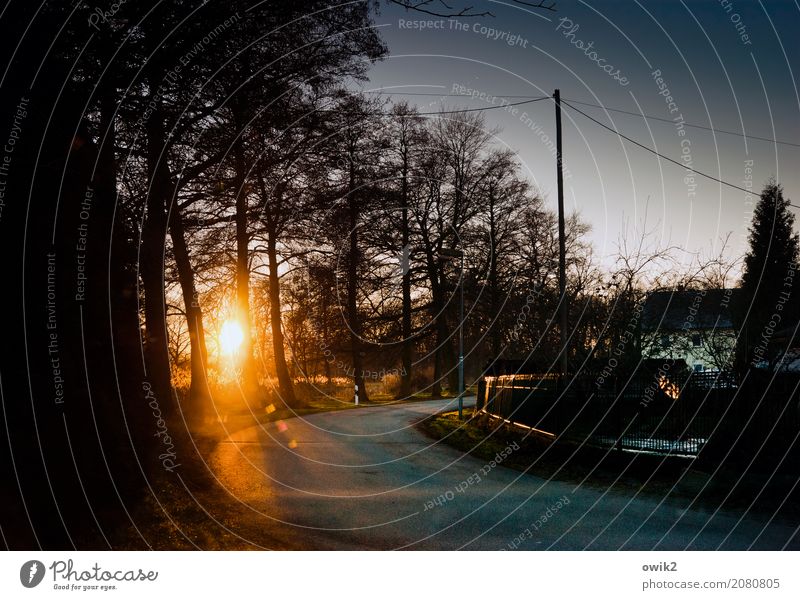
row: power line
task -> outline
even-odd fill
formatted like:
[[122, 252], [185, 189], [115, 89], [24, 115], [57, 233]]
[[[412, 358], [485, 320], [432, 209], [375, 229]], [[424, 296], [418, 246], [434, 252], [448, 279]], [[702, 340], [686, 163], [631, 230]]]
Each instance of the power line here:
[[[611, 132], [641, 148], [667, 161], [686, 169], [691, 172], [721, 184], [746, 193], [750, 195], [755, 194], [752, 190], [740, 187], [705, 173], [701, 172], [678, 161], [663, 155], [651, 148], [619, 132], [587, 114], [562, 98], [562, 103], [568, 106], [590, 120]], [[800, 207], [789, 202], [788, 205], [796, 208]]]
[[438, 111], [407, 113], [364, 112], [358, 112], [336, 109], [317, 109], [313, 112], [352, 114], [356, 116], [376, 116], [399, 117], [411, 117], [456, 114], [485, 111], [489, 110], [506, 108], [528, 104], [544, 100], [550, 99], [550, 96], [544, 96], [518, 102], [470, 109], [461, 109], [445, 111]]
[[[442, 97], [465, 97], [469, 98], [476, 97], [471, 94], [437, 93], [431, 92], [403, 92], [384, 89], [376, 89], [374, 90], [367, 90], [366, 93], [389, 93], [394, 95], [413, 96]], [[504, 98], [537, 99], [550, 97], [547, 96], [515, 95], [502, 94], [504, 95], [495, 95], [495, 97]]]
[[[692, 123], [682, 122], [683, 126], [714, 132], [794, 147], [800, 147], [800, 143], [786, 141], [728, 130]], [[654, 116], [639, 112], [631, 111], [562, 97], [562, 100], [572, 102], [576, 104], [598, 108], [609, 111], [643, 118], [647, 120], [654, 120], [674, 124], [675, 121], [667, 118]], [[412, 96], [447, 97], [472, 97], [472, 94], [457, 94], [447, 93], [439, 94], [431, 92], [392, 92], [388, 90], [379, 89], [368, 91], [372, 93], [383, 93], [388, 91], [393, 94]], [[538, 96], [520, 95], [496, 95], [493, 97], [506, 98], [538, 99]]]
[[[440, 111], [419, 113], [417, 114], [424, 115], [453, 114], [468, 112], [474, 112], [513, 107], [550, 99], [550, 96], [543, 96], [528, 100], [512, 103], [503, 104], [498, 106], [483, 107], [479, 108], [447, 111]], [[414, 116], [412, 115], [399, 115], [402, 116]]]
[[[764, 137], [732, 131], [714, 128], [697, 124], [682, 122], [681, 124], [685, 126], [709, 131], [742, 137], [779, 144], [796, 147], [800, 147], [800, 143], [796, 143]], [[675, 124], [674, 120], [621, 109], [613, 108], [587, 102], [579, 101], [571, 99], [562, 98], [565, 102], [568, 100], [574, 103], [599, 108], [606, 110], [644, 118], [648, 120], [655, 120]]]
[[[753, 190], [740, 187], [688, 166], [676, 160], [672, 159], [608, 126], [574, 106], [570, 102], [581, 104], [655, 120], [673, 123], [671, 120], [639, 113], [606, 107], [590, 103], [562, 98], [561, 101], [569, 107], [600, 126], [635, 145], [665, 160], [700, 176], [737, 190], [742, 191], [750, 195], [754, 195]], [[438, 111], [411, 113], [372, 113], [364, 112], [357, 115], [366, 116], [411, 117], [466, 113], [471, 112], [477, 112], [528, 104], [553, 98], [549, 96], [530, 97], [526, 96], [516, 96], [529, 99], [518, 102], [486, 107], [445, 111]], [[694, 127], [707, 130], [793, 146], [800, 146], [799, 144], [711, 128], [704, 126], [684, 123], [685, 126]], [[471, 95], [459, 94], [413, 93], [413, 95], [450, 96], [472, 97]], [[336, 109], [317, 109], [318, 112], [344, 113], [349, 112]], [[800, 208], [789, 201], [788, 205], [794, 208]], [[498, 96], [493, 97], [510, 97], [514, 96]]]

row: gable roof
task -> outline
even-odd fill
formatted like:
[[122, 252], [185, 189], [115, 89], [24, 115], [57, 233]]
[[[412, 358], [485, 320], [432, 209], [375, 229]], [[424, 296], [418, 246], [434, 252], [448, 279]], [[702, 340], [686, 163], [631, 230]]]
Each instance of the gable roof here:
[[707, 329], [728, 329], [734, 327], [731, 308], [740, 292], [739, 288], [723, 289], [672, 291], [660, 291], [648, 293], [642, 310], [641, 325], [643, 331], [651, 331], [660, 330], [669, 331]]

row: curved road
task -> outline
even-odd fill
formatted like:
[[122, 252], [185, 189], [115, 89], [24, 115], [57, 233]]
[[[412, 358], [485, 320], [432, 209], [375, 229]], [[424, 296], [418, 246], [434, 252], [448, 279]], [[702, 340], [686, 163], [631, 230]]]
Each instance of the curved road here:
[[[287, 547], [302, 549], [600, 549], [780, 549], [796, 534], [795, 524], [751, 517], [739, 520], [740, 515], [694, 508], [685, 512], [686, 502], [632, 496], [629, 492], [582, 487], [567, 482], [549, 481], [477, 459], [424, 436], [413, 425], [431, 414], [453, 407], [453, 401], [432, 401], [325, 413], [244, 429], [217, 446], [211, 464], [219, 480], [276, 539], [284, 540]], [[788, 547], [800, 547], [797, 537]]]

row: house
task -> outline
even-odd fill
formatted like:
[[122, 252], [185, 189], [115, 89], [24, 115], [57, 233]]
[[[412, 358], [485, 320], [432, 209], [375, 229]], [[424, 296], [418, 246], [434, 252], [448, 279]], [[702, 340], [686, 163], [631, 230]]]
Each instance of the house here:
[[643, 305], [640, 328], [642, 355], [644, 359], [659, 359], [682, 360], [696, 372], [729, 370], [733, 363], [737, 334], [732, 314], [732, 307], [739, 289], [722, 289], [669, 291], [656, 291], [648, 294]]

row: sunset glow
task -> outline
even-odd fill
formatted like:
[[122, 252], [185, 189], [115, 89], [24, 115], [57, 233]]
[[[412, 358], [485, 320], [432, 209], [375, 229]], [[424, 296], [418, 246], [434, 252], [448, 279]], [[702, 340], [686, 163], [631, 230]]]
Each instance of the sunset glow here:
[[230, 356], [236, 354], [241, 346], [244, 339], [244, 333], [240, 324], [236, 320], [228, 319], [222, 326], [219, 336], [219, 342], [221, 351], [223, 355]]

